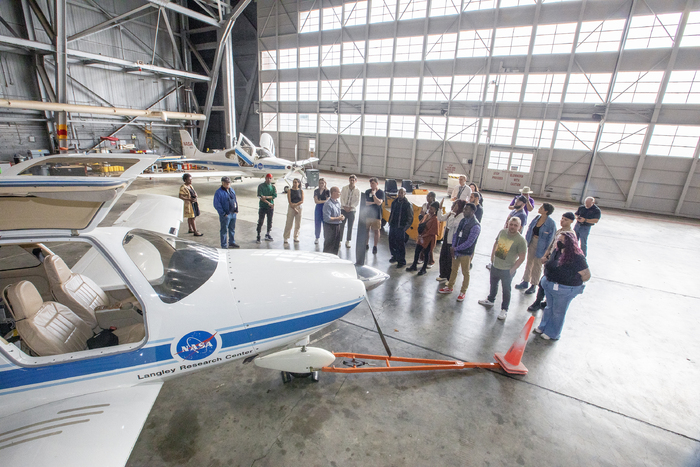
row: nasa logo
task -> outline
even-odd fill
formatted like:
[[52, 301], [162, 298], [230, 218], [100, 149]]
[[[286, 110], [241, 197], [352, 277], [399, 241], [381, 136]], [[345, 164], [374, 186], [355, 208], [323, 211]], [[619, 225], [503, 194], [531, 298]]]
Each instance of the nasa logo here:
[[182, 143], [184, 144], [182, 145], [187, 146], [193, 146], [193, 143], [188, 141], [186, 141]]
[[257, 165], [257, 169], [260, 170], [262, 170], [264, 166], [263, 165], [262, 163], [258, 163]]
[[194, 331], [187, 334], [180, 339], [173, 353], [177, 357], [187, 360], [201, 360], [206, 358], [214, 353], [218, 345], [214, 334], [204, 331]]

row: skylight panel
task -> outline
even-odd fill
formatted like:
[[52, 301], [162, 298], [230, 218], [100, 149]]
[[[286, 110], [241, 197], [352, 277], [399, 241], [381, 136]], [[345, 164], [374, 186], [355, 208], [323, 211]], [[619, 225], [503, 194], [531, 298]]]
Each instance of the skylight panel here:
[[318, 81], [299, 81], [299, 101], [314, 101], [318, 100]]
[[378, 23], [392, 21], [396, 19], [397, 0], [374, 0], [371, 2], [370, 19], [370, 23]]
[[599, 146], [599, 151], [621, 153], [639, 154], [645, 137], [648, 126], [645, 124], [606, 123], [605, 122], [603, 129]]
[[664, 73], [660, 71], [655, 72], [652, 71], [648, 72], [618, 72], [613, 89], [613, 93], [612, 102], [621, 103], [655, 103]]
[[299, 114], [299, 133], [317, 133], [317, 114], [313, 113], [314, 114]]
[[414, 139], [416, 118], [415, 116], [392, 115], [390, 122], [389, 136], [397, 138], [407, 138]]
[[297, 114], [293, 113], [279, 113], [279, 132], [297, 132]]
[[[499, 83], [498, 90], [497, 101], [512, 102], [519, 102], [524, 74], [507, 73], [505, 74], [492, 75], [491, 79], [495, 80]], [[495, 85], [490, 82], [487, 96], [487, 100], [492, 100], [495, 89]]]
[[700, 126], [668, 125], [657, 125], [654, 128], [647, 152], [648, 155], [693, 158], [700, 134]]
[[361, 114], [340, 114], [339, 133], [347, 135], [361, 135]]
[[277, 132], [277, 113], [261, 113], [262, 121], [262, 126], [261, 130], [271, 132]]
[[622, 19], [618, 20], [594, 21], [582, 22], [577, 46], [575, 51], [578, 53], [603, 52], [614, 52], [618, 51], [620, 42], [624, 28], [625, 20]]
[[452, 90], [452, 96], [453, 100], [462, 101], [481, 101], [482, 97], [485, 77], [484, 75], [454, 75], [454, 82]]
[[370, 40], [368, 44], [368, 63], [391, 62], [393, 57], [393, 46], [394, 38], [384, 39]]
[[700, 71], [694, 70], [685, 71], [685, 70], [672, 71], [663, 100], [663, 104], [700, 104]]
[[313, 10], [307, 11], [299, 11], [299, 33], [304, 33], [315, 32], [319, 31], [320, 21], [320, 11], [317, 9]]
[[363, 88], [364, 81], [359, 78], [357, 79], [343, 79], [341, 82], [341, 89], [340, 100], [362, 100], [362, 96]]
[[441, 141], [444, 140], [446, 123], [448, 118], [440, 116], [419, 116], [417, 139], [437, 140]]
[[337, 134], [338, 122], [338, 115], [334, 113], [332, 114], [319, 114], [319, 127], [318, 132], [325, 134]]
[[343, 4], [344, 10], [344, 16], [345, 20], [344, 25], [347, 26], [363, 25], [367, 23], [367, 13], [368, 8], [367, 1], [362, 1], [358, 2], [352, 2]]
[[556, 136], [555, 148], [562, 149], [592, 151], [595, 139], [598, 129], [598, 123], [592, 122], [581, 122], [561, 121]]
[[496, 0], [464, 0], [464, 6], [463, 11], [473, 11], [491, 9], [496, 9]]
[[444, 102], [449, 100], [452, 77], [443, 77], [425, 76], [423, 82], [423, 88], [421, 98], [422, 101], [437, 101]]
[[392, 100], [414, 101], [418, 101], [419, 81], [419, 77], [410, 77], [408, 78], [393, 78], [393, 85]]
[[492, 29], [481, 29], [483, 30], [460, 31], [457, 53], [457, 57], [484, 57], [489, 55], [489, 49], [491, 45], [491, 37]]
[[535, 42], [533, 50], [533, 54], [566, 54], [571, 53], [576, 29], [577, 23], [564, 23], [562, 24], [557, 24], [539, 25], [536, 31]]
[[448, 121], [447, 134], [447, 140], [450, 141], [472, 143], [476, 142], [476, 136], [478, 128], [479, 119], [471, 117], [454, 117], [450, 116]]
[[430, 11], [429, 16], [434, 17], [438, 16], [455, 15], [459, 13], [460, 8], [461, 4], [461, 0], [432, 0], [430, 6]]
[[326, 45], [322, 46], [321, 55], [321, 67], [334, 66], [339, 66], [341, 61], [341, 44], [333, 44], [331, 45]]
[[627, 39], [625, 45], [625, 49], [669, 48], [673, 46], [674, 40], [678, 26], [681, 17], [681, 13], [673, 13], [669, 14], [634, 16], [632, 19]]
[[427, 10], [428, 0], [400, 0], [399, 5], [399, 20], [406, 20], [420, 18], [425, 18], [427, 14]]
[[683, 47], [700, 47], [700, 11], [694, 11], [689, 14], [688, 20], [686, 24], [680, 46]]
[[321, 85], [320, 100], [325, 101], [338, 101], [340, 96], [339, 91], [339, 80], [321, 80]]
[[288, 69], [297, 68], [297, 48], [292, 48], [288, 49], [279, 49], [279, 69]]
[[396, 52], [395, 61], [420, 61], [423, 53], [423, 36], [415, 36], [411, 37], [401, 37], [397, 38]]
[[366, 93], [365, 100], [383, 101], [387, 101], [390, 99], [391, 85], [391, 78], [368, 78], [366, 81]]
[[531, 38], [532, 26], [521, 26], [523, 27], [505, 28], [500, 28], [496, 29], [493, 54], [494, 56], [507, 55], [527, 55]]
[[387, 133], [387, 129], [388, 115], [364, 115], [364, 131], [363, 136], [386, 137]]
[[428, 38], [426, 54], [425, 60], [453, 60], [455, 57], [455, 51], [457, 43], [457, 33], [447, 34], [429, 35]]
[[[511, 144], [516, 121], [515, 119], [494, 119], [493, 126], [491, 132], [490, 144], [505, 145], [510, 146]], [[487, 123], [484, 123], [485, 128], [487, 128]]]
[[299, 49], [299, 68], [318, 67], [319, 59], [319, 46], [312, 46], [310, 47], [303, 47]]
[[262, 50], [261, 53], [261, 70], [275, 70], [277, 67], [277, 50]]
[[262, 101], [277, 101], [277, 82], [261, 82]]
[[295, 81], [293, 82], [279, 82], [279, 101], [297, 101], [297, 82]]
[[526, 120], [522, 119], [519, 123], [516, 139], [516, 146], [539, 147], [549, 147], [553, 138], [555, 125], [556, 122], [552, 120]]
[[572, 73], [570, 77], [568, 88], [565, 98], [565, 102], [574, 103], [604, 103], [606, 99], [611, 75], [610, 73], [598, 73], [586, 74], [580, 73], [576, 74]]
[[342, 6], [338, 6], [336, 7], [322, 8], [322, 30], [330, 30], [337, 29], [341, 28], [342, 20]]
[[542, 73], [544, 74], [529, 73], [524, 99], [525, 102], [537, 102], [550, 103], [561, 102], [564, 84], [566, 76], [564, 73]]
[[364, 58], [365, 50], [365, 41], [355, 41], [353, 42], [342, 42], [343, 49], [342, 62], [345, 66], [345, 64], [363, 64], [365, 60]]

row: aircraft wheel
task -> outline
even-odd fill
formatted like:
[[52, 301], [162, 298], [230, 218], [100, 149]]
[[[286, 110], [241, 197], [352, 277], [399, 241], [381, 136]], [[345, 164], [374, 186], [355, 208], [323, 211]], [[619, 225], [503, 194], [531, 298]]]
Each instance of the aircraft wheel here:
[[281, 375], [283, 383], [286, 384], [292, 381], [292, 374], [288, 372], [282, 371], [281, 370]]

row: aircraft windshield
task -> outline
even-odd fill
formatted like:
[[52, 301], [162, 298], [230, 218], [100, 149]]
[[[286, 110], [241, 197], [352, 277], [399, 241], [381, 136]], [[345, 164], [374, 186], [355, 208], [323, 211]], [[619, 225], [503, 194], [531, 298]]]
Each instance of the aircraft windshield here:
[[213, 274], [218, 264], [218, 253], [215, 249], [191, 242], [168, 236], [162, 236], [156, 233], [142, 230], [132, 230], [125, 236], [123, 243], [125, 250], [150, 283], [163, 302], [170, 304], [178, 302], [188, 296], [204, 284]]

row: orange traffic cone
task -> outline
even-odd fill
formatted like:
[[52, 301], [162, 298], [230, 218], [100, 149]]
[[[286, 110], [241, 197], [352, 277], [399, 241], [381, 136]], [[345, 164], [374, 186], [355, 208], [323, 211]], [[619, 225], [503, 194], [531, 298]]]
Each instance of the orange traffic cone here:
[[516, 374], [527, 374], [528, 370], [521, 362], [522, 357], [530, 334], [533, 326], [535, 317], [531, 315], [519, 336], [511, 346], [505, 355], [499, 352], [495, 353], [495, 358], [501, 366], [507, 373]]

